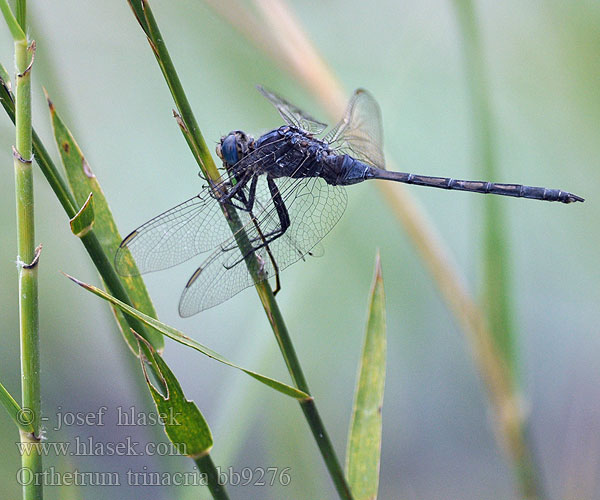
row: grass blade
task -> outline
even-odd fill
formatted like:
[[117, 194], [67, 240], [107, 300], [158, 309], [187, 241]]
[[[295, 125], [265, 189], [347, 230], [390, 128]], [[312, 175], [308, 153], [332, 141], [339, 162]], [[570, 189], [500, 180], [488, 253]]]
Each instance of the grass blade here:
[[[484, 199], [483, 243], [484, 290], [485, 306], [491, 331], [515, 381], [517, 363], [512, 319], [514, 315], [510, 296], [510, 272], [508, 243], [505, 234], [506, 223], [501, 199], [491, 196]], [[475, 162], [481, 170], [483, 178], [493, 179], [498, 178], [494, 119], [487, 81], [488, 81], [484, 54], [476, 18], [475, 6], [471, 0], [454, 0], [455, 10], [459, 23], [459, 32], [463, 38], [462, 42], [473, 124], [472, 128], [475, 139], [476, 155]]]
[[17, 402], [7, 390], [1, 382], [0, 385], [0, 404], [2, 404], [22, 433], [33, 434], [34, 432], [34, 428], [32, 424], [32, 415], [30, 415], [28, 411], [24, 411]]
[[[66, 172], [68, 181], [75, 198], [76, 203], [80, 206], [84, 205], [90, 193], [93, 193], [94, 217], [94, 232], [106, 256], [113, 256], [122, 240], [108, 204], [97, 178], [92, 171], [75, 139], [60, 117], [46, 91], [45, 93], [49, 108], [55, 141]], [[157, 315], [143, 280], [132, 257], [129, 255], [127, 261], [131, 271], [129, 276], [120, 278], [134, 307], [155, 319]], [[137, 353], [137, 343], [123, 314], [113, 307], [113, 311], [123, 335], [132, 351]], [[160, 352], [164, 349], [164, 337], [151, 329], [147, 333], [148, 339], [156, 350]]]
[[15, 41], [22, 40], [26, 40], [26, 36], [21, 26], [14, 15], [9, 5], [7, 0], [0, 0], [0, 10], [2, 13], [13, 38]]
[[[508, 240], [505, 235], [507, 227], [500, 200], [490, 196], [484, 203], [483, 241], [484, 295], [486, 310], [493, 340], [504, 365], [506, 382], [513, 393], [497, 401], [499, 422], [505, 447], [512, 461], [521, 497], [529, 499], [545, 498], [539, 465], [536, 460], [533, 446], [528, 435], [526, 422], [516, 396], [518, 385], [518, 360], [514, 324], [514, 305], [511, 299], [509, 250]], [[473, 117], [473, 130], [477, 152], [477, 162], [487, 178], [497, 178], [497, 159], [495, 139], [495, 127], [491, 100], [489, 94], [488, 75], [484, 50], [480, 34], [475, 3], [471, 0], [454, 0], [453, 4], [458, 23], [458, 31], [461, 38], [467, 81]]]
[[378, 490], [382, 427], [382, 416], [381, 411], [383, 402], [385, 375], [386, 341], [385, 298], [379, 253], [376, 257], [375, 270], [368, 311], [368, 318], [359, 370], [349, 434], [346, 461], [346, 474], [356, 500], [376, 499]]
[[97, 287], [84, 283], [71, 276], [65, 275], [70, 279], [87, 290], [109, 302], [127, 314], [130, 315], [164, 335], [180, 343], [196, 350], [215, 360], [240, 370], [266, 385], [288, 396], [302, 400], [310, 398], [308, 394], [295, 388], [271, 378], [239, 366], [231, 362], [219, 354], [184, 334], [178, 330], [155, 319], [137, 310], [113, 297]]

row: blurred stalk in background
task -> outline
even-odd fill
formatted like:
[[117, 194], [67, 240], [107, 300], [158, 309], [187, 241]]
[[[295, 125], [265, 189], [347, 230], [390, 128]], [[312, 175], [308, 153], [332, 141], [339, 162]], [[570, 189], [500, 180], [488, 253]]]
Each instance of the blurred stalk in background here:
[[[484, 200], [483, 241], [483, 262], [484, 274], [483, 281], [485, 309], [488, 323], [505, 369], [503, 375], [512, 386], [510, 391], [496, 402], [498, 424], [503, 430], [501, 438], [512, 461], [523, 498], [543, 498], [539, 471], [533, 452], [535, 448], [528, 440], [523, 410], [519, 404], [518, 363], [513, 325], [514, 307], [511, 298], [509, 252], [504, 230], [508, 225], [502, 211], [502, 203], [491, 195]], [[498, 178], [492, 105], [490, 101], [484, 51], [478, 27], [476, 9], [471, 0], [453, 0], [462, 41], [469, 94], [473, 116], [472, 130], [475, 136], [475, 163], [481, 169], [483, 178], [492, 179]]]

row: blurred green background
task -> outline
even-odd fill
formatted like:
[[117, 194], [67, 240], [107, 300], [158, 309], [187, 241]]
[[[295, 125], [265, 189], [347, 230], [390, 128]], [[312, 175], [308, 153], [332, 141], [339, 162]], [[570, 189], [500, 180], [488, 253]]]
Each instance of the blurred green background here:
[[[487, 63], [501, 177], [489, 180], [562, 188], [587, 198], [585, 204], [567, 206], [504, 198], [511, 261], [511, 280], [525, 404], [546, 490], [551, 498], [600, 499], [600, 276], [598, 258], [600, 123], [600, 4], [596, 1], [476, 2]], [[495, 441], [485, 392], [462, 335], [406, 235], [372, 182], [350, 187], [348, 212], [324, 242], [325, 256], [295, 265], [283, 274], [283, 290], [278, 298], [312, 390], [338, 453], [343, 458], [376, 248], [380, 249], [387, 297], [388, 355], [381, 470], [380, 499], [516, 499], [512, 473]], [[125, 1], [29, 2], [30, 35], [38, 44], [33, 84], [34, 124], [50, 151], [55, 154], [42, 90], [45, 86], [102, 184], [122, 234], [198, 192], [201, 182], [193, 159], [171, 114], [172, 101], [148, 45]], [[349, 92], [360, 86], [369, 89], [382, 105], [386, 151], [404, 171], [477, 179], [466, 78], [455, 13], [451, 1], [310, 1], [292, 5], [312, 38]], [[118, 407], [152, 411], [138, 368], [126, 351], [107, 305], [63, 278], [61, 270], [98, 285], [99, 279], [80, 243], [71, 235], [65, 215], [36, 166], [37, 240], [44, 245], [40, 270], [40, 317], [44, 405], [49, 441], [93, 440], [103, 442], [167, 440], [159, 426], [120, 427], [114, 424]], [[291, 485], [229, 488], [234, 499], [335, 498], [335, 493], [304, 418], [295, 403], [238, 372], [168, 340], [164, 357], [207, 419], [214, 433], [213, 459], [224, 468], [291, 467]], [[282, 123], [275, 111], [253, 88], [259, 82], [277, 91], [318, 117], [326, 117], [303, 88], [199, 1], [155, 2], [153, 9], [204, 134], [212, 149], [221, 135], [238, 128], [257, 135]], [[160, 318], [237, 362], [286, 381], [288, 376], [256, 294], [251, 288], [225, 304], [183, 321], [177, 314], [178, 296], [198, 260], [146, 277]], [[2, 329], [0, 380], [15, 394], [19, 394], [15, 204], [10, 146], [14, 141], [13, 127], [5, 115], [0, 120], [0, 144], [5, 169], [0, 194], [0, 322]], [[410, 187], [445, 239], [474, 294], [478, 295], [481, 269], [482, 196]], [[182, 457], [49, 456], [43, 464], [66, 470], [119, 472], [192, 470], [192, 461]], [[208, 498], [208, 492], [197, 488], [123, 487], [46, 488], [47, 499], [171, 498]], [[14, 444], [19, 437], [7, 414], [0, 412], [2, 498], [18, 499], [21, 491], [13, 477], [21, 464]], [[108, 406], [105, 426], [69, 426], [55, 432], [57, 413], [95, 411]], [[6, 28], [0, 29], [0, 62], [12, 70], [12, 42]]]

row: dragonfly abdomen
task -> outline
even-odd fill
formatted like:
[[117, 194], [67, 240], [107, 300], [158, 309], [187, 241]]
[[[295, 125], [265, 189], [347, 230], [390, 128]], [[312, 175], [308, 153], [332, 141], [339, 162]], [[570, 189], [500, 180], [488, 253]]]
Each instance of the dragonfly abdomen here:
[[336, 185], [349, 185], [361, 182], [369, 178], [369, 173], [377, 169], [371, 166], [346, 154], [336, 156], [332, 155], [324, 159], [324, 162], [329, 168], [324, 169], [321, 175], [329, 184]]
[[435, 177], [399, 172], [394, 172], [373, 168], [367, 174], [367, 178], [372, 178], [390, 180], [405, 183], [451, 190], [457, 190], [487, 194], [491, 194], [515, 197], [519, 197], [546, 201], [568, 203], [580, 201], [584, 201], [584, 199], [571, 193], [557, 189], [553, 189], [515, 184], [509, 184], [495, 183], [483, 181], [471, 181], [440, 177]]

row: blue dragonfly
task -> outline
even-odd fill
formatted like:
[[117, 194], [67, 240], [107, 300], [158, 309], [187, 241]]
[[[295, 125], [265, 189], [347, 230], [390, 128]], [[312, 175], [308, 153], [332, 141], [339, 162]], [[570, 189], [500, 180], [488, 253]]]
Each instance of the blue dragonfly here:
[[[236, 130], [221, 138], [216, 152], [224, 164], [220, 180], [210, 182], [194, 197], [146, 222], [124, 238], [115, 256], [115, 267], [120, 274], [128, 275], [127, 252], [131, 252], [141, 273], [163, 270], [184, 262], [199, 254], [209, 253], [188, 281], [180, 298], [179, 314], [186, 317], [219, 304], [258, 281], [275, 278], [275, 294], [280, 288], [279, 271], [308, 256], [321, 253], [320, 241], [339, 221], [347, 205], [345, 186], [372, 179], [387, 180], [430, 187], [568, 203], [585, 201], [581, 197], [558, 189], [427, 176], [386, 170], [382, 148], [383, 136], [380, 108], [372, 95], [362, 88], [355, 91], [343, 117], [327, 134], [319, 138], [327, 126], [271, 91], [259, 86], [258, 90], [276, 107], [286, 124], [255, 139], [242, 131]], [[239, 245], [239, 234], [232, 234], [225, 209], [235, 209], [248, 245]], [[259, 262], [259, 273], [251, 273], [245, 261], [253, 255]]]

